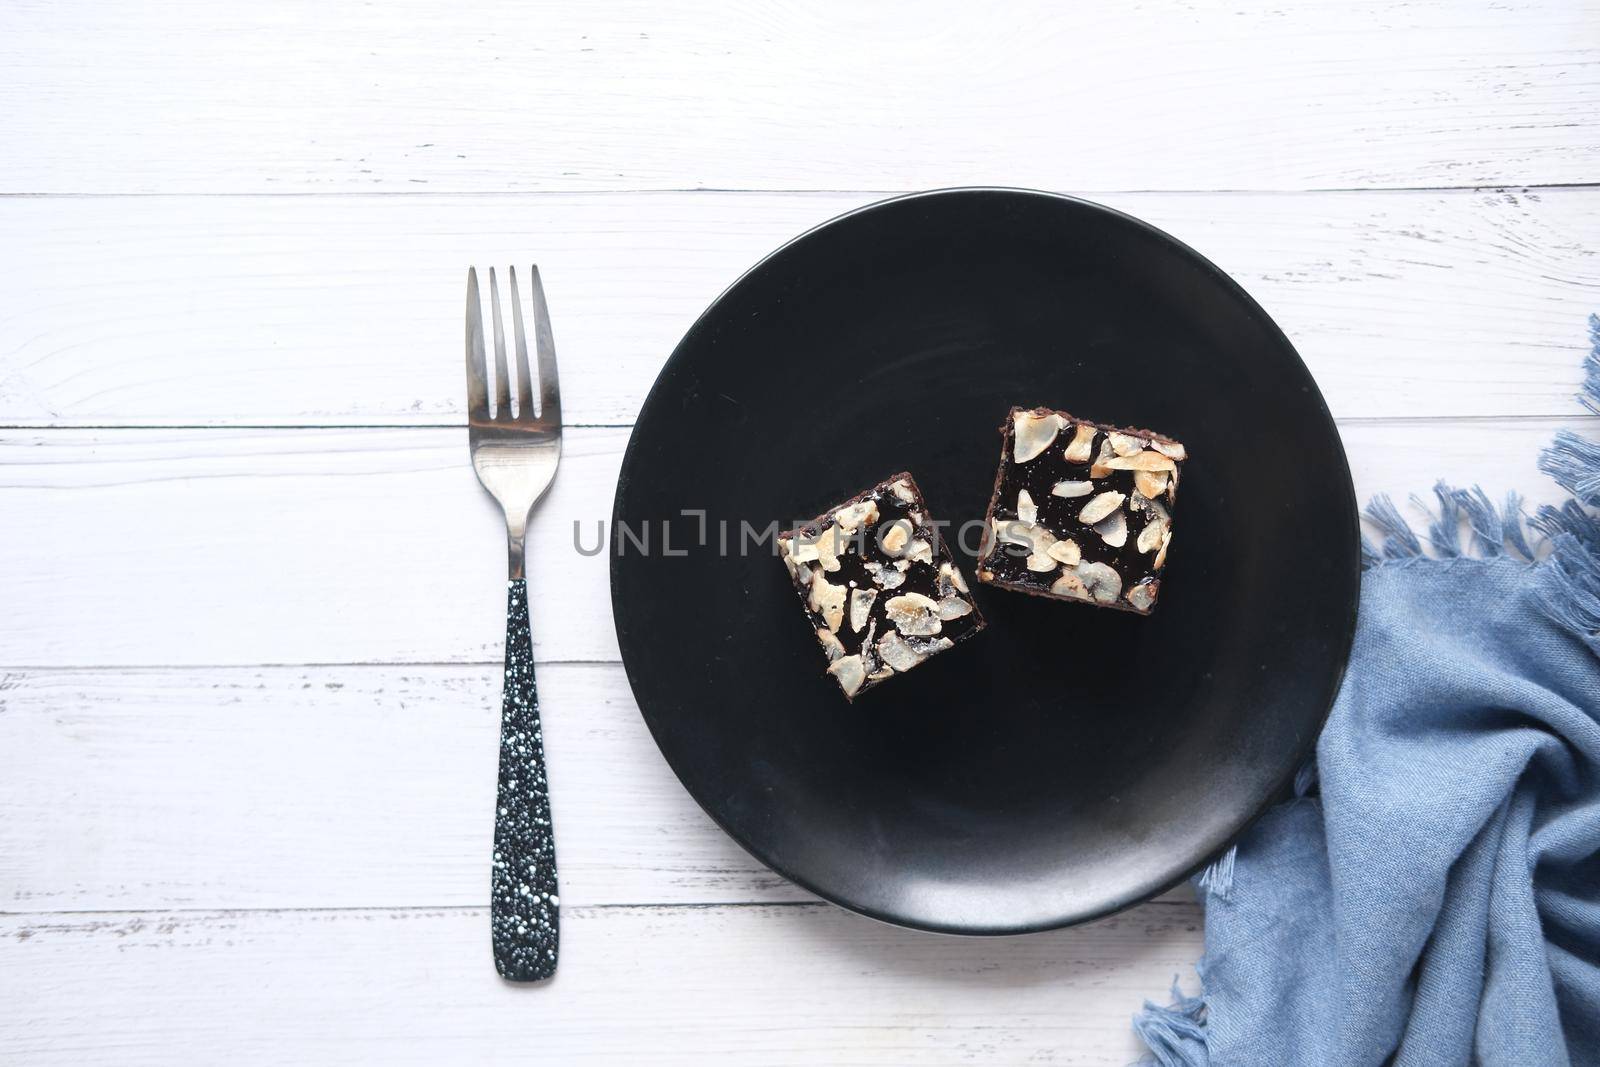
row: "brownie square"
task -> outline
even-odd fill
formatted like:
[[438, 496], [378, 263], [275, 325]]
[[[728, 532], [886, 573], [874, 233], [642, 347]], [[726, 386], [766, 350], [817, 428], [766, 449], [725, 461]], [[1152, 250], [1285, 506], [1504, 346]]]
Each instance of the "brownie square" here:
[[899, 673], [903, 673], [982, 630], [985, 624], [911, 474], [900, 473], [835, 507], [810, 522], [778, 536], [777, 547], [829, 663], [827, 668], [849, 700]]
[[1146, 430], [1122, 428], [1086, 421], [1059, 410], [1013, 408], [1002, 430], [1002, 453], [976, 572], [980, 581], [1011, 590], [1148, 614], [1156, 602], [1172, 536], [1172, 511], [1186, 450], [1177, 440]]

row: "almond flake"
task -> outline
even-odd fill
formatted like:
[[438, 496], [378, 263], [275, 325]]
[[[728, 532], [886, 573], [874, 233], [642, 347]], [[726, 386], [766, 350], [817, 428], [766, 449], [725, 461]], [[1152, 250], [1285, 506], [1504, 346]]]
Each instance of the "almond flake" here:
[[1160, 548], [1152, 564], [1152, 569], [1159, 570], [1163, 568], [1171, 538], [1171, 532], [1170, 528], [1163, 532], [1160, 544]]
[[950, 563], [946, 562], [940, 564], [939, 573], [939, 588], [942, 595], [947, 595], [950, 588], [965, 594], [970, 591], [962, 573]]
[[890, 523], [886, 529], [881, 528], [878, 537], [879, 546], [886, 553], [893, 556], [898, 556], [905, 547], [910, 538], [911, 526], [908, 520], [901, 519]]
[[948, 596], [937, 602], [937, 614], [941, 621], [948, 621], [966, 616], [974, 610], [972, 604], [959, 596]]
[[1105, 466], [1112, 470], [1175, 471], [1175, 461], [1153, 450], [1146, 450], [1131, 455], [1114, 457], [1105, 462]]
[[864, 500], [839, 510], [834, 514], [834, 518], [840, 528], [847, 532], [852, 533], [864, 524], [876, 521], [878, 514], [877, 504], [871, 500]]
[[1186, 448], [1180, 443], [1155, 440], [1150, 443], [1154, 449], [1175, 460], [1181, 461], [1186, 459]]
[[886, 616], [898, 632], [907, 636], [931, 636], [939, 633], [942, 627], [937, 614], [937, 603], [930, 598], [918, 593], [906, 593], [892, 598], [886, 602]]
[[1121, 593], [1122, 581], [1120, 575], [1111, 567], [1103, 563], [1082, 563], [1075, 569], [1075, 573], [1095, 600], [1100, 603], [1109, 603], [1116, 600]]
[[808, 605], [811, 610], [821, 615], [830, 631], [837, 632], [843, 620], [844, 609], [847, 593], [846, 587], [830, 584], [821, 573], [815, 573], [809, 590]]
[[903, 584], [905, 577], [903, 572], [893, 567], [888, 567], [878, 562], [865, 562], [864, 566], [871, 576], [875, 584], [886, 590], [892, 590]]
[[1075, 566], [1081, 561], [1081, 550], [1075, 541], [1067, 539], [1057, 542], [1049, 547], [1047, 554], [1052, 558], [1068, 566]]
[[1124, 512], [1119, 510], [1095, 525], [1095, 529], [1107, 545], [1116, 548], [1123, 547], [1126, 543], [1128, 532], [1128, 526]]
[[1074, 498], [1088, 495], [1094, 491], [1094, 483], [1090, 481], [1075, 481], [1069, 480], [1056, 483], [1051, 491], [1053, 496], [1065, 498]]
[[829, 661], [835, 661], [844, 655], [843, 645], [833, 633], [827, 630], [817, 630], [816, 633], [819, 641], [822, 646]]
[[1118, 510], [1126, 498], [1124, 493], [1113, 491], [1106, 491], [1092, 498], [1079, 513], [1078, 520], [1087, 525], [1096, 524]]
[[1155, 601], [1158, 583], [1150, 580], [1139, 584], [1129, 591], [1127, 598], [1129, 604], [1142, 611], [1148, 611]]
[[1147, 443], [1145, 439], [1135, 436], [1118, 432], [1109, 432], [1108, 437], [1116, 456], [1126, 456], [1134, 454], [1144, 449]]
[[1088, 600], [1093, 599], [1087, 587], [1074, 571], [1067, 571], [1060, 575], [1052, 585], [1049, 591], [1054, 595]]
[[1134, 472], [1134, 482], [1138, 492], [1147, 498], [1153, 499], [1159, 496], [1165, 491], [1167, 483], [1167, 472], [1153, 472], [1140, 470]]
[[1020, 489], [1017, 498], [1017, 509], [1018, 517], [1023, 523], [1033, 524], [1037, 522], [1037, 507], [1027, 489]]
[[1044, 452], [1054, 441], [1062, 428], [1064, 420], [1056, 413], [1041, 414], [1024, 410], [1013, 415], [1013, 459], [1018, 464], [1028, 462]]
[[860, 655], [852, 655], [835, 660], [829, 667], [827, 671], [835, 677], [847, 697], [853, 697], [860, 689], [866, 678], [865, 666]]
[[1140, 533], [1136, 541], [1136, 548], [1141, 553], [1147, 553], [1156, 549], [1162, 542], [1163, 536], [1167, 528], [1167, 523], [1160, 519], [1154, 519], [1146, 525]]
[[853, 589], [850, 595], [849, 615], [851, 629], [859, 633], [865, 626], [873, 603], [878, 594], [878, 589], [859, 589]]
[[1083, 463], [1090, 461], [1092, 453], [1092, 445], [1096, 432], [1094, 426], [1081, 424], [1076, 427], [1073, 440], [1064, 451], [1064, 457], [1068, 462]]
[[917, 498], [909, 482], [905, 479], [899, 479], [890, 485], [891, 490], [897, 498], [906, 503], [915, 503]]
[[1089, 472], [1091, 478], [1096, 479], [1108, 476], [1113, 469], [1108, 465], [1110, 460], [1115, 458], [1109, 440], [1103, 441]]

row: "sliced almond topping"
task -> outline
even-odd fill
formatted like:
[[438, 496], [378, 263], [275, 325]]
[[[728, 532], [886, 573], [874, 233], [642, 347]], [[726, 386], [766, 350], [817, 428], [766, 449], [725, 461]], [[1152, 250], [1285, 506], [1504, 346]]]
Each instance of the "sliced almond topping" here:
[[1120, 548], [1126, 544], [1128, 533], [1128, 526], [1125, 513], [1119, 510], [1095, 525], [1095, 529], [1107, 545], [1116, 548]]
[[1050, 554], [1034, 552], [1027, 555], [1025, 562], [1026, 567], [1030, 572], [1041, 573], [1048, 573], [1057, 569], [1058, 563]]
[[849, 539], [838, 527], [830, 524], [817, 535], [814, 541], [818, 561], [825, 572], [837, 572], [840, 568], [838, 554], [846, 545]]
[[820, 572], [813, 575], [808, 598], [808, 605], [811, 610], [821, 615], [830, 631], [837, 632], [843, 620], [844, 608], [848, 590], [843, 586], [834, 585], [828, 582]]
[[1127, 598], [1129, 604], [1142, 611], [1148, 611], [1154, 604], [1159, 583], [1152, 581], [1145, 581], [1137, 585], [1128, 593]]
[[866, 624], [872, 605], [878, 594], [878, 589], [870, 589], [858, 588], [851, 591], [849, 609], [851, 629], [856, 632], [860, 632]]
[[1126, 456], [1134, 454], [1145, 448], [1147, 443], [1145, 439], [1135, 436], [1118, 432], [1109, 432], [1108, 437], [1116, 456]]
[[1088, 600], [1093, 599], [1087, 587], [1079, 576], [1073, 571], [1066, 571], [1060, 575], [1052, 585], [1050, 591], [1054, 595]]
[[891, 490], [897, 498], [906, 503], [915, 503], [917, 498], [910, 483], [904, 479], [899, 479], [890, 485]]
[[939, 633], [942, 627], [937, 612], [937, 603], [928, 597], [917, 593], [906, 593], [889, 599], [886, 603], [886, 616], [900, 633], [907, 636], [931, 636]]
[[1091, 478], [1096, 479], [1108, 476], [1113, 468], [1107, 465], [1114, 456], [1109, 440], [1104, 440], [1101, 444], [1099, 451], [1090, 469], [1089, 474]]
[[970, 592], [964, 576], [950, 562], [941, 563], [939, 570], [940, 582], [940, 590], [942, 594], [948, 595], [948, 588], [964, 593]]
[[1155, 440], [1150, 443], [1153, 448], [1172, 459], [1181, 461], [1186, 459], [1186, 448], [1180, 443]]
[[1159, 518], [1148, 523], [1141, 531], [1136, 542], [1136, 548], [1141, 553], [1151, 552], [1161, 545], [1164, 534], [1167, 528], [1167, 523]]
[[1178, 485], [1178, 473], [1175, 468], [1170, 474], [1167, 490], [1167, 497], [1169, 504], [1175, 503], [1175, 496]]
[[1027, 489], [1019, 489], [1017, 500], [1017, 508], [1018, 518], [1025, 523], [1032, 524], [1037, 522], [1037, 507]]
[[1085, 562], [1078, 565], [1075, 572], [1094, 599], [1100, 603], [1109, 603], [1116, 600], [1121, 593], [1122, 581], [1120, 575], [1111, 567], [1103, 563], [1093, 562]]
[[937, 602], [937, 614], [942, 621], [948, 621], [966, 616], [973, 611], [972, 603], [958, 596], [948, 596]]
[[1063, 419], [1056, 413], [1041, 414], [1024, 410], [1013, 415], [1013, 459], [1018, 464], [1028, 462], [1044, 452], [1055, 440], [1063, 425]]
[[1105, 466], [1112, 470], [1175, 471], [1175, 461], [1153, 450], [1145, 450], [1128, 456], [1116, 456], [1106, 461]]
[[1164, 565], [1171, 538], [1171, 532], [1170, 528], [1163, 532], [1160, 544], [1160, 548], [1152, 564], [1152, 568], [1159, 571]]
[[865, 562], [864, 566], [871, 576], [874, 583], [884, 589], [889, 590], [896, 588], [904, 582], [904, 573], [893, 567], [888, 567], [878, 562]]
[[1153, 499], [1165, 492], [1167, 481], [1167, 472], [1152, 472], [1140, 470], [1134, 472], [1134, 482], [1138, 492], [1147, 498]]
[[898, 562], [923, 562], [931, 565], [933, 561], [931, 545], [927, 540], [916, 538], [911, 541], [907, 547], [904, 558]]
[[877, 504], [871, 500], [864, 500], [839, 510], [834, 514], [834, 518], [840, 528], [847, 532], [854, 532], [864, 524], [876, 521], [878, 514]]
[[1081, 523], [1092, 525], [1099, 522], [1118, 510], [1126, 498], [1125, 494], [1115, 491], [1106, 491], [1092, 498], [1080, 512], [1078, 518]]
[[1032, 527], [1017, 520], [1010, 520], [994, 519], [992, 525], [994, 535], [1000, 543], [1016, 545], [1031, 548], [1033, 544], [1031, 533]]
[[891, 631], [878, 641], [876, 648], [884, 663], [895, 671], [906, 671], [917, 665], [924, 657], [910, 646], [899, 634]]
[[1056, 483], [1051, 491], [1053, 496], [1065, 498], [1074, 498], [1088, 495], [1094, 491], [1094, 483], [1090, 481], [1073, 481], [1069, 480]]
[[827, 630], [816, 630], [817, 636], [830, 662], [837, 660], [844, 655], [843, 645], [833, 633]]
[[901, 519], [888, 524], [887, 528], [880, 528], [878, 535], [878, 542], [883, 551], [889, 555], [898, 556], [905, 547], [910, 538], [911, 525], [908, 520]]
[[793, 540], [786, 539], [780, 542], [788, 558], [798, 563], [816, 561], [819, 556], [819, 552], [816, 541], [808, 538], [803, 537]]
[[1092, 453], [1092, 445], [1096, 432], [1095, 427], [1080, 423], [1076, 428], [1072, 442], [1065, 448], [1064, 457], [1068, 462], [1083, 463], [1090, 461]]
[[1047, 550], [1047, 554], [1052, 558], [1068, 566], [1074, 566], [1080, 562], [1081, 556], [1081, 550], [1075, 541], [1068, 539], [1058, 541]]
[[866, 678], [865, 666], [860, 655], [851, 655], [836, 660], [828, 667], [828, 672], [834, 676], [847, 697], [853, 697], [860, 689]]

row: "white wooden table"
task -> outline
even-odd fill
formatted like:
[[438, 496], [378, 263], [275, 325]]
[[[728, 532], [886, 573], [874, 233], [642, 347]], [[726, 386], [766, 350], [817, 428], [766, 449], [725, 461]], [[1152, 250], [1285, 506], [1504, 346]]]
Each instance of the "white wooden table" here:
[[[605, 518], [630, 423], [660, 364], [697, 312], [746, 266], [801, 229], [890, 192], [975, 182], [1077, 191], [1148, 219], [1213, 257], [1260, 300], [1302, 350], [1339, 420], [1361, 494], [1424, 492], [1439, 475], [1556, 500], [1534, 457], [1559, 424], [1596, 428], [1574, 405], [1588, 314], [1600, 300], [1600, 7], [1566, 0], [1482, 4], [1289, 0], [1255, 11], [1204, 4], [743, 3], [719, 5], [153, 0], [136, 4], [8, 0], [0, 18], [0, 1063], [236, 1063], [1126, 1063], [1137, 1055], [1128, 1016], [1189, 968], [1201, 949], [1199, 909], [1180, 894], [1081, 929], [995, 942], [898, 932], [820, 904], [758, 866], [702, 816], [652, 747], [616, 659], [604, 562], [572, 551], [573, 524]], [[490, 968], [485, 910], [504, 601], [500, 520], [467, 466], [459, 350], [463, 266], [537, 260], [545, 273], [563, 363], [567, 457], [532, 538], [533, 613], [560, 846], [564, 928], [562, 972], [549, 987], [508, 988]]]

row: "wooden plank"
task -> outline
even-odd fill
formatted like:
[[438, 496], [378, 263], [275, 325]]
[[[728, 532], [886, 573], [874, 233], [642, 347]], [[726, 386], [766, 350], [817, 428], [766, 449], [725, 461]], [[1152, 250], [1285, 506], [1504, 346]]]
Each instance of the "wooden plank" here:
[[990, 182], [1095, 189], [1283, 189], [1593, 182], [1600, 96], [1595, 75], [1600, 15], [1595, 3], [1537, 0], [1498, 5], [1292, 0], [1254, 16], [1227, 6], [1162, 2], [1059, 7], [1040, 0], [997, 8], [958, 3], [663, 5], [631, 0], [576, 5], [493, 2], [465, 10], [414, 0], [372, 6], [299, 0], [271, 4], [158, 2], [117, 8], [84, 3], [8, 3], [0, 17], [0, 115], [6, 115], [0, 191], [29, 193], [728, 188], [911, 188]]
[[569, 909], [564, 912], [562, 969], [551, 985], [518, 987], [499, 982], [488, 961], [486, 916], [481, 910], [104, 914], [50, 917], [0, 916], [0, 996], [8, 1024], [0, 1029], [0, 1061], [41, 1065], [110, 1061], [134, 1067], [201, 1060], [234, 1063], [561, 1063], [832, 1065], [1007, 1063], [1125, 1065], [1139, 1054], [1128, 1020], [1146, 998], [1163, 998], [1175, 974], [1189, 975], [1202, 946], [1195, 905], [1153, 904], [1083, 928], [1002, 940], [950, 938], [902, 931], [825, 907]]
[[[472, 476], [460, 428], [372, 430], [53, 430], [0, 432], [0, 544], [6, 545], [5, 612], [0, 612], [0, 666], [102, 666], [499, 661], [503, 636], [504, 587], [501, 518]], [[588, 549], [598, 544], [598, 523], [608, 520], [626, 429], [581, 429], [568, 432], [563, 468], [530, 533], [535, 651], [541, 660], [616, 660], [605, 555], [582, 556], [575, 546], [575, 524]], [[1560, 500], [1562, 491], [1536, 470], [1535, 459], [1560, 420], [1358, 421], [1342, 427], [1359, 494], [1425, 492], [1436, 477], [1482, 484], [1493, 493], [1519, 488], [1536, 502]], [[1574, 418], [1573, 423], [1594, 433], [1600, 422]]]
[[[662, 362], [697, 314], [749, 265], [796, 233], [876, 197], [868, 194], [788, 195], [706, 193], [602, 196], [0, 199], [0, 232], [7, 234], [6, 305], [0, 316], [0, 426], [462, 423], [460, 357], [464, 265], [538, 260], [544, 269], [562, 360], [565, 413], [576, 424], [631, 424]], [[1263, 302], [1305, 356], [1336, 414], [1346, 417], [1552, 415], [1568, 411], [1600, 275], [1600, 189], [1531, 192], [1260, 195], [1131, 194], [1100, 198], [1165, 228], [1215, 260]]]
[[[485, 903], [498, 745], [500, 671], [491, 666], [0, 672], [0, 911], [141, 910], [190, 907], [260, 908], [454, 906]], [[558, 835], [562, 897], [569, 905], [815, 900], [758, 864], [710, 821], [677, 782], [648, 735], [620, 665], [546, 665], [539, 675]]]

